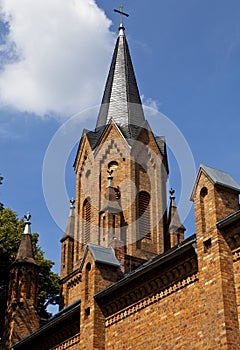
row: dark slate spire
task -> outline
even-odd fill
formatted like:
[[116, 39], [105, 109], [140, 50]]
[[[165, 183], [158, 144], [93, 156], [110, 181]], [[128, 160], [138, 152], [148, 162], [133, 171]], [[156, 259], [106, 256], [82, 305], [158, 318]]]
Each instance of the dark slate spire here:
[[31, 222], [30, 223], [31, 216], [29, 212], [25, 217], [24, 215], [25, 221], [25, 228], [23, 233], [18, 251], [15, 262], [14, 263], [22, 262], [33, 263], [31, 264], [36, 264], [34, 257], [33, 249], [32, 245], [31, 226], [30, 228]]
[[145, 120], [140, 97], [136, 80], [130, 54], [122, 23], [120, 23], [119, 34], [116, 44], [109, 73], [106, 84], [101, 106], [100, 109], [96, 126], [97, 129], [109, 123], [112, 118], [118, 126], [122, 126], [131, 125], [142, 126]]

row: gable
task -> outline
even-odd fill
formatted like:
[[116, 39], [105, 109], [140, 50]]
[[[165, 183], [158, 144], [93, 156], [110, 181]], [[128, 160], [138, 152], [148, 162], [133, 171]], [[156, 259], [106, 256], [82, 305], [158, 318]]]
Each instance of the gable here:
[[127, 151], [129, 154], [129, 146], [126, 140], [119, 127], [112, 121], [112, 122], [107, 125], [104, 130], [99, 139], [95, 149], [94, 152], [95, 158], [100, 151], [105, 143], [109, 144], [113, 142], [113, 141], [119, 145], [119, 147], [122, 146], [121, 149], [124, 150], [124, 154]]
[[229, 190], [232, 190], [238, 193], [240, 193], [240, 187], [231, 176], [227, 173], [217, 169], [201, 164], [195, 181], [191, 195], [190, 200], [193, 201], [195, 196], [197, 187], [199, 183], [200, 179], [202, 175], [206, 176], [213, 186], [220, 186], [225, 188]]
[[77, 169], [81, 168], [83, 162], [86, 161], [86, 158], [90, 158], [88, 157], [92, 156], [92, 149], [89, 141], [88, 134], [87, 135], [88, 131], [86, 130], [84, 130], [81, 137], [76, 155], [75, 160], [73, 166], [76, 173], [77, 171]]
[[107, 265], [115, 266], [116, 267], [120, 267], [120, 264], [115, 255], [115, 253], [112, 247], [108, 248], [90, 243], [87, 243], [80, 266], [81, 271], [83, 267], [86, 259], [89, 254], [90, 254], [93, 259], [95, 263], [99, 263]]

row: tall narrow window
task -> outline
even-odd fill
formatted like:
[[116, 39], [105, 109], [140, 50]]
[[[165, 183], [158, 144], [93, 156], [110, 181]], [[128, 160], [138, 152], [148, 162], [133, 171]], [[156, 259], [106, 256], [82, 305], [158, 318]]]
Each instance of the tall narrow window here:
[[64, 243], [63, 248], [63, 254], [62, 258], [63, 264], [63, 268], [65, 268], [66, 260], [66, 243]]
[[149, 193], [145, 191], [141, 191], [138, 195], [138, 206], [137, 204], [138, 210], [138, 243], [137, 245], [139, 248], [140, 244], [140, 240], [143, 238], [151, 239], [150, 224], [150, 197]]
[[83, 227], [84, 243], [86, 243], [90, 241], [90, 237], [91, 219], [91, 209], [90, 198], [88, 198], [84, 201], [83, 208]]
[[208, 193], [208, 191], [206, 187], [203, 187], [200, 192], [200, 204], [201, 212], [202, 226], [202, 230], [204, 234], [206, 231], [206, 217], [205, 219], [206, 211], [206, 197]]
[[89, 261], [86, 266], [85, 277], [85, 299], [86, 301], [89, 297], [89, 280], [90, 276], [89, 275], [91, 268], [91, 264]]

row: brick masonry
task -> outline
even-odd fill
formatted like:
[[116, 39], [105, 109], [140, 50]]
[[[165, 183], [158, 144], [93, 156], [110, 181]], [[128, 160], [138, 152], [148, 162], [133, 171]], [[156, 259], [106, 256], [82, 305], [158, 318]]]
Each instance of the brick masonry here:
[[[216, 226], [217, 222], [239, 211], [238, 193], [223, 186], [218, 186], [201, 169], [197, 179], [193, 197], [196, 223], [196, 237], [191, 237], [168, 250], [164, 250], [165, 226], [163, 204], [166, 198], [165, 191], [157, 192], [158, 173], [161, 172], [161, 161], [154, 163], [158, 171], [144, 171], [129, 153], [125, 140], [119, 136], [119, 131], [114, 124], [109, 126], [104, 142], [94, 156], [90, 155], [89, 165], [86, 156], [90, 149], [83, 137], [76, 168], [77, 177], [76, 222], [74, 237], [62, 240], [62, 253], [61, 306], [63, 311], [81, 298], [79, 311], [65, 321], [58, 324], [58, 317], [48, 331], [42, 331], [47, 340], [34, 347], [39, 350], [82, 349], [90, 350], [119, 349], [239, 349], [240, 339], [239, 329], [240, 281], [240, 218], [220, 229]], [[125, 243], [117, 238], [112, 237], [112, 246], [120, 263], [120, 267], [97, 263], [83, 240], [82, 206], [87, 197], [91, 197], [96, 204], [91, 217], [91, 232], [93, 243], [98, 244], [99, 224], [99, 213], [107, 185], [107, 172], [109, 165], [113, 161], [119, 164], [114, 170], [113, 182], [116, 189], [120, 189], [122, 202], [132, 204], [123, 208], [124, 220], [134, 224], [136, 217], [136, 202], [130, 198], [132, 187], [127, 187], [124, 192], [122, 183], [129, 178], [134, 180], [138, 191], [142, 189], [152, 194], [151, 218], [156, 214], [156, 206], [160, 204], [160, 211], [163, 215], [155, 227], [152, 222], [152, 242], [147, 246], [143, 241], [140, 250], [134, 241], [127, 244], [136, 227], [127, 232]], [[27, 345], [16, 345], [16, 349], [32, 349], [38, 342], [38, 332]], [[27, 307], [23, 309], [20, 323], [32, 316]], [[92, 177], [98, 180], [85, 187], [84, 182]], [[165, 176], [161, 174], [160, 189], [165, 185]], [[156, 196], [159, 192], [161, 199]], [[160, 161], [162, 156], [158, 154]], [[15, 321], [20, 319], [16, 316]]]
[[[184, 251], [177, 261], [170, 261], [166, 273], [165, 268], [150, 271], [138, 280], [127, 285], [128, 292], [123, 288], [104, 301], [94, 299], [94, 295], [99, 291], [118, 281], [120, 275], [105, 266], [98, 267], [94, 263], [93, 258], [89, 255], [85, 262], [81, 272], [75, 273], [63, 285], [69, 300], [65, 303], [68, 305], [81, 295], [81, 325], [79, 349], [239, 349], [239, 313], [240, 283], [239, 275], [240, 263], [240, 240], [235, 239], [239, 234], [239, 224], [222, 231], [216, 228], [216, 223], [239, 209], [238, 193], [215, 185], [205, 173], [201, 172], [196, 184], [194, 198], [196, 225], [196, 255], [189, 260]], [[102, 197], [107, 186], [107, 171], [109, 162], [115, 161], [119, 164], [115, 171], [114, 186], [121, 189], [121, 184], [129, 178], [134, 180], [137, 190], [144, 189], [151, 193], [156, 192], [155, 184], [159, 179], [155, 177], [156, 171], [147, 171], [133, 161], [134, 157], [128, 153], [125, 141], [119, 135], [119, 130], [112, 124], [98, 152], [97, 161], [92, 158], [89, 163], [92, 174], [97, 167], [98, 176], [94, 175], [99, 181], [89, 187], [89, 192], [82, 191], [83, 173], [89, 170], [83, 166], [84, 161], [79, 159], [79, 165], [76, 171], [78, 184], [77, 189], [78, 217], [81, 222], [81, 206], [87, 196], [93, 197], [98, 192], [93, 190], [94, 186], [99, 189]], [[125, 258], [120, 254], [121, 265], [125, 261], [124, 269], [130, 257], [138, 259], [154, 257], [164, 252], [164, 221], [160, 220], [160, 224], [153, 236], [152, 256], [146, 256], [147, 246], [141, 245], [142, 251], [138, 251], [134, 242], [125, 252]], [[127, 222], [136, 221], [136, 202], [132, 201], [123, 212]], [[79, 264], [85, 245], [80, 238], [79, 259], [75, 261], [75, 268]], [[130, 187], [121, 192], [123, 203], [128, 203]], [[94, 203], [100, 203], [91, 220], [98, 222], [97, 212], [101, 206], [101, 198], [97, 197]], [[159, 198], [153, 196], [153, 209], [159, 204]], [[91, 269], [86, 276], [86, 265], [91, 263]], [[75, 239], [82, 235], [75, 232]], [[158, 278], [161, 283], [151, 279]], [[165, 200], [165, 192], [163, 192], [163, 200]]]

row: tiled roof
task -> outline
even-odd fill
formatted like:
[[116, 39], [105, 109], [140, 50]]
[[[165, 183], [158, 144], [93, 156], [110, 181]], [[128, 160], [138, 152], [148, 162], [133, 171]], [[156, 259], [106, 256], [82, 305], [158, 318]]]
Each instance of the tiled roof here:
[[36, 265], [36, 262], [34, 258], [32, 243], [31, 235], [29, 234], [23, 234], [21, 240], [16, 259], [14, 263], [20, 263], [18, 262], [25, 263], [30, 263]]
[[31, 226], [30, 228], [31, 223], [30, 220], [31, 216], [29, 213], [29, 217], [25, 216], [25, 218], [26, 218], [24, 231], [22, 235], [16, 258], [13, 264], [18, 263], [30, 263], [36, 265], [36, 260], [35, 262], [34, 256], [32, 243]]
[[[125, 125], [118, 126], [120, 130], [130, 146], [132, 146], [133, 143], [137, 138], [142, 129], [142, 127], [134, 125], [129, 124], [125, 124]], [[94, 150], [97, 146], [101, 139], [106, 129], [106, 126], [105, 126], [93, 131], [85, 130], [87, 136], [92, 149]], [[165, 137], [163, 136], [156, 136], [155, 139], [160, 152], [161, 152], [162, 156], [164, 156], [166, 152], [166, 144]]]
[[86, 253], [88, 249], [89, 249], [96, 263], [100, 263], [113, 266], [120, 267], [120, 264], [115, 255], [114, 249], [112, 247], [108, 248], [98, 245], [93, 244], [91, 243], [87, 243], [82, 261], [80, 265], [80, 270], [85, 259]]
[[228, 187], [240, 192], [240, 187], [235, 180], [233, 180], [231, 176], [227, 173], [222, 171], [205, 165], [201, 165], [201, 167], [207, 174], [212, 180], [215, 184], [217, 184]]
[[240, 187], [236, 181], [227, 173], [223, 171], [201, 164], [199, 170], [193, 189], [190, 199], [193, 201], [196, 189], [198, 179], [200, 175], [201, 170], [203, 170], [213, 183], [215, 185], [217, 185], [225, 187], [240, 193]]

